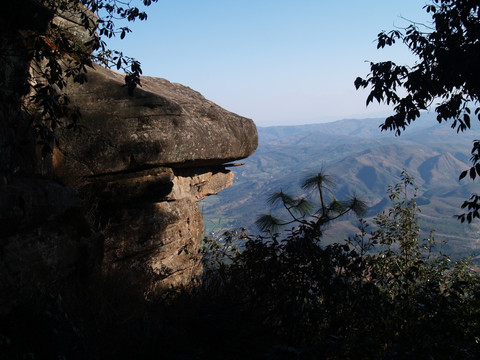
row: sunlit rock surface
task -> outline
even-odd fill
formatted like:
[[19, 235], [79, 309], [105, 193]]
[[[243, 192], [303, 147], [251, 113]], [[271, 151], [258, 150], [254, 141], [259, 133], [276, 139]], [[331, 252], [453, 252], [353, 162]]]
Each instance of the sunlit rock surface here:
[[198, 252], [203, 232], [203, 220], [197, 202], [206, 196], [217, 193], [232, 184], [234, 174], [222, 164], [247, 157], [253, 153], [258, 143], [256, 128], [253, 121], [227, 111], [207, 100], [197, 92], [185, 86], [171, 83], [163, 79], [148, 77], [142, 78], [142, 87], [135, 90], [133, 96], [129, 96], [121, 74], [96, 65], [88, 74], [89, 81], [82, 85], [75, 85], [69, 88], [71, 104], [81, 109], [81, 131], [64, 130], [60, 132], [60, 141], [53, 154], [53, 174], [61, 182], [77, 189], [88, 204], [92, 207], [105, 240], [103, 268], [129, 270], [150, 276], [153, 287], [185, 284], [202, 271]]
[[[80, 46], [95, 37], [95, 33], [83, 28], [85, 20], [73, 4], [56, 14], [37, 3], [35, 12], [42, 15], [36, 23], [27, 22], [0, 34], [3, 43], [15, 49], [16, 57], [0, 58], [0, 93], [3, 100], [0, 115], [0, 283], [0, 313], [22, 293], [32, 293], [47, 286], [116, 270], [149, 281], [148, 290], [186, 284], [203, 271], [198, 251], [203, 231], [203, 219], [197, 202], [206, 196], [214, 194], [231, 185], [234, 176], [225, 163], [250, 156], [255, 150], [258, 141], [256, 128], [253, 121], [224, 110], [188, 87], [154, 77], [142, 77], [141, 84], [130, 97], [124, 83], [124, 75], [97, 65], [88, 69], [88, 82], [81, 84], [69, 82], [67, 89], [71, 107], [80, 109], [79, 130], [56, 127], [59, 142], [53, 145], [53, 153], [46, 157], [30, 129], [30, 119], [24, 109], [29, 97], [22, 97], [15, 92], [19, 74], [37, 73], [31, 62], [30, 53], [25, 44], [16, 40], [19, 32], [26, 30], [44, 34], [50, 22], [68, 34], [69, 40]], [[32, 84], [41, 83], [43, 79], [32, 77]], [[95, 21], [95, 16], [87, 11], [88, 21]], [[67, 56], [63, 59], [67, 63], [72, 59]], [[64, 119], [66, 125], [73, 119]]]
[[82, 113], [82, 132], [66, 131], [62, 132], [60, 145], [55, 153], [56, 173], [66, 183], [78, 182], [82, 176], [99, 175], [161, 166], [190, 167], [216, 165], [247, 157], [253, 153], [257, 145], [257, 134], [255, 124], [250, 120], [227, 111], [207, 100], [199, 93], [183, 85], [171, 83], [167, 80], [150, 77], [142, 77], [142, 87], [136, 89], [133, 96], [128, 96], [127, 89], [124, 85], [124, 75], [95, 65], [94, 70], [89, 71], [89, 80], [86, 84], [70, 87], [69, 94], [73, 106], [79, 106]]

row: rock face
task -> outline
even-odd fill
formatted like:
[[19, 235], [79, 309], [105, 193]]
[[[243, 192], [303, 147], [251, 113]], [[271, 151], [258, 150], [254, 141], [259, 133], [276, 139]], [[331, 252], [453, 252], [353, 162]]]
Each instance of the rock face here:
[[[133, 96], [129, 96], [122, 74], [94, 65], [88, 72], [88, 83], [69, 83], [66, 89], [72, 106], [81, 110], [80, 130], [56, 129], [59, 140], [51, 155], [43, 158], [30, 137], [30, 146], [19, 146], [20, 142], [29, 138], [28, 126], [17, 125], [27, 123], [28, 118], [19, 123], [22, 111], [18, 106], [14, 119], [8, 106], [2, 106], [0, 130], [2, 147], [0, 153], [0, 224], [4, 231], [0, 235], [0, 295], [0, 309], [25, 288], [59, 282], [72, 276], [91, 273], [99, 269], [105, 271], [120, 270], [149, 279], [149, 290], [185, 284], [202, 272], [198, 251], [203, 231], [203, 219], [197, 202], [206, 196], [214, 194], [231, 185], [234, 176], [225, 163], [247, 157], [255, 151], [258, 139], [253, 121], [224, 110], [188, 87], [152, 77], [143, 77]], [[87, 41], [91, 33], [83, 31], [74, 13], [52, 16], [50, 21], [64, 29], [71, 29], [73, 41]], [[7, 66], [0, 73], [2, 101], [16, 95], [8, 91], [10, 82], [16, 80]], [[24, 61], [19, 67], [29, 67]]]
[[6, 305], [14, 303], [19, 294], [58, 283], [73, 276], [84, 277], [95, 272], [102, 257], [102, 238], [99, 233], [94, 232], [86, 217], [81, 203], [75, 191], [49, 179], [23, 178], [16, 177], [8, 183], [0, 185], [0, 228], [2, 229], [0, 239], [0, 314]]
[[105, 237], [104, 268], [130, 269], [154, 278], [153, 287], [184, 284], [202, 272], [198, 252], [203, 232], [203, 220], [197, 202], [208, 195], [217, 193], [232, 184], [234, 174], [224, 167], [224, 163], [249, 156], [257, 147], [257, 132], [252, 121], [224, 110], [188, 87], [151, 77], [142, 78], [142, 87], [129, 96], [123, 84], [122, 75], [96, 65], [89, 73], [89, 82], [68, 88], [72, 105], [82, 109], [82, 132], [67, 130], [59, 131], [60, 141], [53, 154], [53, 174], [61, 183], [77, 188], [84, 199], [89, 199], [89, 206], [95, 205], [100, 230]]
[[251, 120], [232, 114], [207, 100], [197, 92], [178, 84], [173, 84], [163, 79], [148, 77], [142, 78], [142, 87], [136, 89], [133, 96], [129, 96], [124, 85], [123, 75], [96, 65], [88, 75], [89, 81], [83, 85], [70, 87], [69, 96], [73, 103], [81, 108], [83, 130], [81, 134], [67, 130], [61, 134], [62, 138], [55, 160], [56, 173], [65, 181], [69, 182], [68, 176], [73, 166], [76, 179], [87, 176], [168, 165], [195, 167], [195, 166], [216, 165], [249, 156], [255, 150], [257, 143], [256, 129]]
[[172, 286], [184, 285], [202, 273], [201, 260], [198, 250], [200, 246], [203, 233], [203, 219], [197, 202], [208, 195], [215, 194], [232, 184], [234, 174], [222, 167], [210, 168], [204, 167], [175, 169], [168, 167], [159, 167], [146, 170], [108, 175], [95, 178], [78, 189], [90, 205], [95, 204], [94, 214], [104, 238], [104, 257], [102, 265], [105, 272], [112, 269], [130, 272], [152, 279], [150, 290]]
[[[164, 195], [164, 201], [151, 199], [147, 201], [141, 193], [141, 201], [129, 201], [119, 204], [119, 198], [110, 198], [101, 214], [108, 217], [108, 222], [105, 226], [103, 232], [106, 236], [104, 266], [108, 268], [114, 267], [133, 269], [136, 273], [145, 274], [154, 279], [153, 288], [185, 284], [193, 278], [201, 273], [202, 269], [198, 252], [203, 231], [203, 219], [197, 201], [203, 198], [205, 194], [218, 192], [220, 188], [210, 189], [211, 185], [223, 188], [230, 185], [234, 175], [230, 172], [224, 172], [215, 170], [201, 169], [201, 174], [187, 173], [182, 169], [182, 174], [177, 174], [168, 169], [160, 170], [156, 174], [148, 175], [159, 178], [158, 188], [162, 188], [162, 182], [170, 178], [170, 183], [164, 182], [166, 189], [171, 189], [170, 193]], [[136, 178], [131, 180], [141, 186], [143, 179]]]

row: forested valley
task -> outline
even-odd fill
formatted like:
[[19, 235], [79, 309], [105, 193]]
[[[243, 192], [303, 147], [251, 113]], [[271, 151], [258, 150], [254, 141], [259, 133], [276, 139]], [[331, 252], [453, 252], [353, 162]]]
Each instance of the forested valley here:
[[[250, 158], [241, 161], [245, 165], [234, 167], [235, 177], [233, 186], [216, 195], [203, 200], [202, 209], [204, 216], [206, 234], [220, 235], [225, 230], [246, 227], [250, 233], [261, 233], [254, 223], [261, 214], [271, 211], [267, 199], [273, 193], [280, 190], [299, 196], [303, 193], [300, 185], [304, 178], [322, 171], [335, 178], [335, 195], [340, 199], [355, 195], [365, 201], [369, 209], [364, 218], [371, 219], [389, 206], [387, 187], [397, 182], [402, 171], [406, 170], [415, 180], [418, 191], [417, 203], [420, 209], [419, 222], [421, 233], [426, 237], [433, 229], [436, 239], [445, 242], [443, 250], [454, 256], [475, 256], [480, 246], [478, 242], [480, 228], [477, 223], [462, 223], [454, 216], [464, 212], [461, 206], [465, 199], [478, 190], [478, 184], [468, 179], [459, 180], [459, 174], [470, 166], [470, 154], [471, 142], [480, 136], [480, 128], [476, 123], [468, 133], [453, 135], [449, 125], [436, 123], [434, 113], [424, 113], [421, 118], [400, 136], [380, 131], [379, 125], [384, 119], [359, 119], [341, 120], [330, 123], [259, 128], [259, 148]], [[345, 219], [339, 219], [326, 229], [324, 242], [341, 241], [357, 232], [358, 218], [349, 216]]]

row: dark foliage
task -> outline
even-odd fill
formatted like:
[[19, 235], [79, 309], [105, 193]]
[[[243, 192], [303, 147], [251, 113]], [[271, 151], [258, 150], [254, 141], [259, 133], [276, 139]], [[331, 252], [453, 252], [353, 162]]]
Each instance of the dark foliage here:
[[423, 241], [418, 239], [415, 196], [407, 197], [412, 188], [411, 180], [405, 173], [401, 184], [390, 187], [391, 209], [377, 216], [373, 231], [362, 221], [359, 234], [344, 243], [324, 246], [318, 233], [312, 231], [312, 224], [302, 224], [282, 236], [252, 237], [242, 232], [228, 232], [219, 240], [207, 239], [204, 246], [205, 272], [203, 279], [187, 288], [168, 291], [145, 298], [143, 279], [133, 279], [125, 274], [115, 273], [93, 281], [62, 289], [50, 289], [19, 301], [15, 311], [2, 318], [0, 324], [0, 351], [5, 359], [33, 358], [100, 359], [164, 358], [169, 359], [468, 359], [479, 359], [480, 313], [479, 276], [469, 268], [469, 262], [451, 262], [447, 256], [434, 252], [435, 243], [432, 237]]
[[[374, 101], [393, 105], [395, 114], [388, 117], [382, 125], [380, 129], [394, 131], [399, 135], [412, 122], [420, 117], [420, 111], [429, 109], [434, 103], [438, 122], [452, 121], [452, 127], [459, 132], [470, 128], [472, 115], [480, 120], [480, 69], [477, 64], [480, 54], [480, 4], [475, 0], [433, 0], [424, 8], [432, 16], [432, 23], [422, 25], [413, 23], [405, 29], [400, 29], [379, 33], [377, 41], [377, 49], [393, 45], [398, 41], [403, 42], [418, 59], [413, 67], [398, 65], [390, 61], [370, 64], [371, 72], [365, 80], [359, 77], [355, 80], [355, 88], [371, 88], [366, 101], [367, 105]], [[461, 206], [469, 212], [458, 216], [459, 220], [471, 222], [475, 218], [479, 218], [480, 203], [477, 196], [473, 196]], [[471, 160], [473, 165], [470, 170], [462, 172], [460, 180], [468, 174], [473, 179], [480, 174], [480, 166], [478, 154], [479, 140], [474, 140]]]
[[334, 180], [332, 176], [328, 175], [322, 171], [311, 176], [307, 176], [302, 183], [302, 189], [307, 192], [307, 195], [311, 195], [311, 200], [306, 196], [294, 197], [282, 191], [276, 192], [269, 196], [268, 201], [272, 207], [278, 208], [288, 215], [288, 219], [279, 218], [270, 214], [263, 214], [256, 222], [257, 227], [263, 232], [274, 233], [280, 229], [293, 224], [309, 230], [319, 236], [321, 236], [324, 227], [333, 221], [351, 212], [358, 216], [365, 215], [367, 208], [366, 203], [354, 195], [350, 199], [341, 201], [335, 198], [334, 193]]

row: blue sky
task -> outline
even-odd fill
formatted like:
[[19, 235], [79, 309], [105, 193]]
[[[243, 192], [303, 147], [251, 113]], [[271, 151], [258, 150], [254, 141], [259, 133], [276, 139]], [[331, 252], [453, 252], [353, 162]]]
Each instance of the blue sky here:
[[147, 9], [148, 21], [127, 24], [134, 31], [122, 40], [118, 39], [107, 41], [108, 45], [138, 59], [142, 64], [144, 75], [160, 77], [186, 85], [200, 92], [208, 99], [233, 112], [253, 119], [258, 126], [315, 123], [342, 119], [384, 116], [390, 112], [388, 106], [365, 106], [367, 91], [356, 91], [353, 84], [356, 76], [365, 76], [369, 70], [369, 61], [395, 60], [399, 63], [413, 64], [415, 60], [402, 44], [389, 49], [377, 50], [375, 40], [380, 31], [409, 25], [404, 19], [427, 23], [429, 18], [423, 8], [425, 0], [329, 0], [160, 0]]

